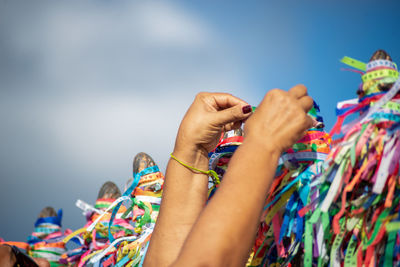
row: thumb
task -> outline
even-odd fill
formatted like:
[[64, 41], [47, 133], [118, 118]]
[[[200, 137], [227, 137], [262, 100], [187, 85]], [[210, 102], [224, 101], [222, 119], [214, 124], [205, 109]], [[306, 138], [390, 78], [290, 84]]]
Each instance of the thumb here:
[[239, 105], [235, 105], [235, 106], [225, 109], [219, 111], [214, 114], [213, 123], [216, 125], [221, 126], [225, 125], [229, 123], [240, 121], [245, 119], [251, 115], [252, 113], [252, 109], [250, 105], [244, 105], [246, 106]]

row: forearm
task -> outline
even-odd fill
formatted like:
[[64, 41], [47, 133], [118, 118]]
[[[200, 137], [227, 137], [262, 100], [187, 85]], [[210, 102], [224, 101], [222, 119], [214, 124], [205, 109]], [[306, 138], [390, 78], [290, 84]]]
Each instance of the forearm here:
[[[162, 203], [156, 226], [153, 233], [145, 262], [145, 266], [168, 266], [175, 261], [184, 242], [194, 223], [205, 205], [207, 199], [208, 179], [207, 175], [195, 173], [171, 158], [168, 164], [166, 172], [163, 194]], [[188, 147], [178, 147], [174, 149], [173, 155], [180, 160], [191, 166], [204, 170], [208, 170], [208, 157], [206, 152], [201, 150]]]
[[271, 183], [274, 176], [280, 153], [257, 142], [246, 140], [243, 144], [235, 153], [218, 191], [203, 211], [188, 238], [174, 266], [188, 266], [188, 263], [209, 264], [208, 259], [212, 259], [215, 266], [244, 266], [254, 240], [262, 208]]

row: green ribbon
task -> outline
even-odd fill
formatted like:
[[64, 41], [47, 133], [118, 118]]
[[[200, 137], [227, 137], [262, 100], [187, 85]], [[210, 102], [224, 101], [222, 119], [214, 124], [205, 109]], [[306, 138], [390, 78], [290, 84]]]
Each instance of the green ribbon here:
[[345, 56], [340, 61], [345, 64], [357, 69], [361, 70], [362, 71], [366, 71], [366, 63], [360, 61], [349, 57]]

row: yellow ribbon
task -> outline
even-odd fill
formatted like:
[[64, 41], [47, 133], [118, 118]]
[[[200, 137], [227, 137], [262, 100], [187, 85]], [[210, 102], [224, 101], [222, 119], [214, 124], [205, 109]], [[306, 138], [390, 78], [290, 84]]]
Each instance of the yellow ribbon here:
[[206, 171], [198, 169], [194, 167], [190, 166], [189, 165], [184, 163], [178, 159], [171, 153], [170, 155], [172, 159], [173, 159], [185, 167], [194, 171], [197, 172], [205, 174], [209, 176], [212, 176], [216, 183], [217, 184], [221, 183], [220, 182], [218, 174], [215, 171], [211, 170]]
[[82, 234], [80, 233], [86, 232], [86, 228], [85, 227], [80, 229], [79, 229], [70, 234], [66, 237], [63, 240], [64, 243], [66, 243], [71, 239], [77, 235]]

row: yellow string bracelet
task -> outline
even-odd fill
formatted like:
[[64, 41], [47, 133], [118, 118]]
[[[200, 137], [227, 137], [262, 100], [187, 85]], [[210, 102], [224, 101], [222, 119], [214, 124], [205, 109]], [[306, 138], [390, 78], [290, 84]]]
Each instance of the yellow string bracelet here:
[[188, 165], [184, 163], [178, 159], [171, 153], [170, 155], [172, 159], [173, 159], [185, 167], [196, 172], [202, 173], [212, 177], [215, 183], [218, 184], [220, 183], [220, 180], [218, 175], [215, 171], [211, 170], [206, 171], [198, 169], [194, 167]]

